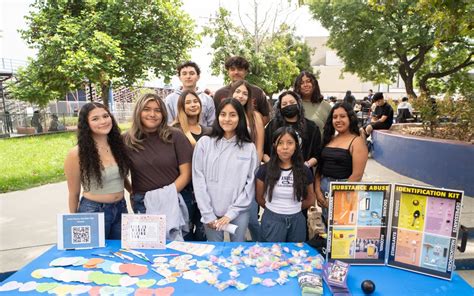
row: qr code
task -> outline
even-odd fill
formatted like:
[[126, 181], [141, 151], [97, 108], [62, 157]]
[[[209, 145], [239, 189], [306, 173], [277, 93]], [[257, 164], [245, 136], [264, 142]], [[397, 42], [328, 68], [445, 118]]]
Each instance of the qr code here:
[[72, 244], [86, 244], [91, 242], [90, 234], [91, 234], [90, 226], [72, 226]]

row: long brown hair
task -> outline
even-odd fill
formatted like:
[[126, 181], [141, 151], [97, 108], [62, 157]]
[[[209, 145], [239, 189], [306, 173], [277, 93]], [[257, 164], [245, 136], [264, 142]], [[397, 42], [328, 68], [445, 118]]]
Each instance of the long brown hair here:
[[132, 149], [136, 151], [145, 149], [142, 144], [145, 134], [143, 125], [141, 121], [141, 114], [147, 103], [151, 101], [156, 101], [161, 110], [162, 120], [158, 127], [157, 131], [161, 140], [166, 143], [171, 143], [172, 141], [171, 137], [172, 137], [170, 128], [167, 124], [167, 111], [164, 103], [160, 96], [154, 93], [146, 93], [141, 96], [136, 103], [133, 113], [133, 118], [132, 125], [129, 131], [125, 134], [124, 139], [126, 145]]
[[181, 129], [192, 145], [194, 147], [196, 143], [195, 139], [190, 131], [188, 120], [188, 116], [185, 112], [185, 103], [187, 95], [192, 95], [197, 98], [199, 102], [200, 108], [197, 121], [199, 125], [199, 120], [201, 115], [202, 109], [202, 104], [200, 99], [198, 95], [194, 91], [188, 90], [184, 90], [181, 94], [178, 99], [177, 106], [178, 111], [177, 112], [177, 116], [175, 120], [172, 125]]
[[236, 89], [242, 85], [246, 87], [248, 94], [248, 99], [245, 105], [243, 106], [245, 111], [246, 117], [248, 121], [248, 125], [250, 128], [250, 135], [253, 142], [255, 142], [256, 138], [255, 116], [253, 103], [254, 99], [252, 96], [252, 92], [250, 84], [247, 81], [243, 80], [239, 80], [231, 84], [231, 87], [229, 95], [232, 97]]

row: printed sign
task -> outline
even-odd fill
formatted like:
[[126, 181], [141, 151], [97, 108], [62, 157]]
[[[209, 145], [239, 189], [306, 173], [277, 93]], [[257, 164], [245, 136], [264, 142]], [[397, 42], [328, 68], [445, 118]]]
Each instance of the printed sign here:
[[75, 213], [73, 214], [58, 214], [57, 219], [58, 239], [57, 246], [59, 250], [70, 249], [80, 249], [105, 247], [104, 213]]
[[388, 265], [446, 279], [451, 279], [454, 263], [454, 256], [456, 248], [461, 213], [463, 192], [454, 190], [394, 184], [394, 201], [392, 209], [391, 238], [390, 252], [388, 258]]
[[122, 214], [122, 232], [121, 247], [128, 249], [165, 249], [166, 241], [166, 219], [165, 215], [129, 214]]
[[387, 234], [391, 185], [386, 183], [360, 183], [332, 182], [330, 187], [329, 214], [328, 223], [327, 260], [331, 261], [338, 260], [348, 263], [355, 264], [385, 264], [385, 247]]

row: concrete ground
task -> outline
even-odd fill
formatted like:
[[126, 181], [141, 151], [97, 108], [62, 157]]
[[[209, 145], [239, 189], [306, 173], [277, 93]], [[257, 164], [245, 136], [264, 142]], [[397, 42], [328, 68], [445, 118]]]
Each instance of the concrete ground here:
[[[67, 186], [65, 182], [41, 186], [23, 191], [0, 194], [0, 273], [17, 270], [21, 268], [40, 255], [56, 243], [56, 225], [57, 213], [68, 213], [67, 196]], [[373, 160], [369, 158], [364, 176], [363, 181], [396, 182], [420, 185], [428, 185], [418, 181], [398, 174], [384, 167]], [[474, 198], [465, 196], [461, 218], [461, 224], [468, 225], [474, 228]], [[474, 270], [458, 271], [461, 276], [474, 288]], [[474, 244], [468, 244], [468, 250], [464, 253], [457, 252], [456, 258], [474, 258]]]

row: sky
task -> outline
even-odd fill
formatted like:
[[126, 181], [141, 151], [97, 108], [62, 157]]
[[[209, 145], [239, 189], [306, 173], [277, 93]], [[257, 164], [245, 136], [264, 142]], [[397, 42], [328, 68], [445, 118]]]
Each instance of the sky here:
[[[258, 19], [261, 23], [267, 11], [268, 19], [276, 14], [274, 10], [278, 10], [277, 19], [285, 20], [287, 24], [295, 25], [297, 36], [328, 36], [328, 32], [317, 21], [313, 20], [306, 5], [298, 8], [294, 0], [292, 4], [287, 0], [197, 0], [184, 0], [182, 8], [193, 18], [196, 24], [195, 32], [200, 32], [202, 26], [209, 23], [210, 18], [214, 17], [219, 6], [222, 6], [231, 11], [233, 22], [251, 28], [249, 19], [253, 19], [254, 9], [254, 2], [258, 3]], [[26, 28], [24, 17], [30, 10], [29, 6], [34, 0], [0, 0], [0, 64], [2, 58], [8, 60], [12, 59], [16, 63], [21, 64], [29, 57], [34, 57], [35, 51], [29, 48], [23, 40], [17, 30]], [[191, 51], [192, 60], [198, 63], [202, 72], [198, 86], [204, 88], [209, 85], [221, 85], [224, 80], [220, 77], [214, 77], [210, 75], [211, 49], [208, 45], [213, 41], [206, 37], [199, 46]], [[158, 86], [163, 83], [160, 79], [151, 79], [150, 85]], [[172, 80], [172, 85], [177, 87], [180, 83], [175, 76]]]

